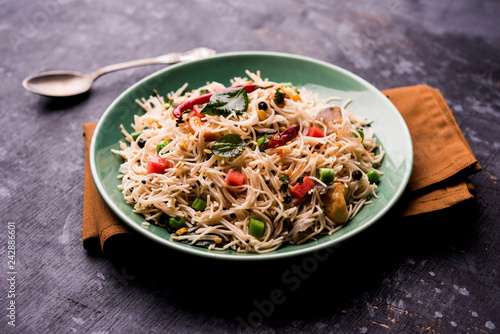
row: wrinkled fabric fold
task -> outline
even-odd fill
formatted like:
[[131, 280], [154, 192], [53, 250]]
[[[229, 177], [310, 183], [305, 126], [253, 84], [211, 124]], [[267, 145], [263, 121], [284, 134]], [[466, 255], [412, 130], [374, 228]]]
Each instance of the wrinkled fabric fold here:
[[100, 195], [96, 187], [91, 174], [89, 158], [89, 154], [92, 135], [96, 127], [96, 123], [88, 123], [83, 125], [83, 135], [85, 147], [85, 164], [84, 187], [83, 212], [82, 238], [84, 248], [93, 251], [106, 250], [106, 244], [108, 240], [114, 236], [118, 236], [130, 233], [128, 229], [110, 209]]
[[412, 174], [408, 186], [409, 191], [419, 190], [442, 181], [459, 173], [469, 174], [479, 171], [480, 167], [441, 93], [437, 90], [425, 85], [412, 86], [390, 89], [382, 92], [387, 96], [400, 112], [408, 126], [412, 138], [414, 151], [414, 160]]
[[[388, 89], [383, 92], [397, 108], [405, 120], [411, 134], [414, 150], [414, 160], [412, 174], [405, 194], [398, 204], [402, 217], [411, 216], [446, 209], [473, 197], [473, 187], [466, 177], [481, 170], [481, 168], [439, 90], [423, 85]], [[89, 154], [91, 139], [97, 123], [83, 124], [83, 133], [85, 148], [85, 167], [82, 239], [84, 248], [90, 251], [102, 251], [107, 254], [111, 253], [113, 245], [118, 244], [120, 239], [130, 238], [130, 231], [108, 207], [96, 188], [90, 171]]]

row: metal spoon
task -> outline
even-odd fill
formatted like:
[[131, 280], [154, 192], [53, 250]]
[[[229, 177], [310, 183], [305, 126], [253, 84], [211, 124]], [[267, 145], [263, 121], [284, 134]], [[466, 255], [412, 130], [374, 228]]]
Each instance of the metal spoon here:
[[53, 97], [65, 97], [77, 95], [87, 92], [91, 87], [94, 81], [102, 75], [114, 71], [139, 66], [155, 64], [170, 64], [185, 61], [190, 61], [208, 57], [216, 54], [216, 50], [201, 47], [182, 53], [171, 53], [157, 57], [131, 61], [107, 66], [99, 69], [89, 74], [84, 74], [72, 71], [54, 71], [46, 72], [31, 76], [25, 79], [22, 84], [25, 89], [36, 94]]

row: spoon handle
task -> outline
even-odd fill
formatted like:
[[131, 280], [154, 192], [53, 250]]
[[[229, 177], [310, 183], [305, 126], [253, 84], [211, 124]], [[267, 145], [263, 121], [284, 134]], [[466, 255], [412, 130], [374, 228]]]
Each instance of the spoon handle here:
[[94, 80], [100, 76], [107, 73], [132, 67], [156, 64], [168, 64], [177, 63], [183, 61], [190, 61], [205, 58], [216, 54], [216, 51], [208, 48], [200, 47], [191, 50], [183, 53], [170, 53], [162, 56], [131, 61], [110, 65], [98, 69], [90, 74], [90, 75]]

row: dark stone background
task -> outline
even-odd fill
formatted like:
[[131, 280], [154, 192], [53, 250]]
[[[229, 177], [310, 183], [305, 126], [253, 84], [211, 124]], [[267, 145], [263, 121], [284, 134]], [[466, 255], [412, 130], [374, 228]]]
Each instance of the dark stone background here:
[[[298, 333], [495, 333], [500, 329], [499, 229], [500, 79], [500, 3], [496, 1], [318, 1], [168, 1], [25, 0], [0, 2], [0, 114], [1, 128], [0, 165], [1, 174], [0, 193], [0, 333], [230, 333], [235, 332]], [[81, 246], [81, 230], [84, 162], [81, 123], [96, 122], [110, 103], [131, 84], [164, 66], [151, 66], [120, 71], [100, 78], [87, 96], [58, 100], [36, 96], [23, 90], [20, 82], [29, 75], [47, 70], [66, 69], [88, 72], [112, 63], [186, 50], [203, 45], [219, 51], [269, 50], [309, 56], [344, 67], [371, 82], [380, 89], [425, 83], [441, 90], [484, 171], [470, 178], [477, 190], [477, 199], [443, 212], [403, 220], [391, 216], [323, 258], [305, 257], [255, 264], [210, 261], [179, 254], [141, 240], [115, 259], [87, 254]], [[8, 326], [7, 222], [16, 223], [16, 328]]]

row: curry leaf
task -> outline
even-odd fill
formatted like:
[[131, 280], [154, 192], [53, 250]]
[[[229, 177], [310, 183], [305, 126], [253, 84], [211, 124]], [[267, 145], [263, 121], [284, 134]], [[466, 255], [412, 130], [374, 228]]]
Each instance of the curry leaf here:
[[248, 93], [244, 87], [238, 87], [236, 88], [231, 88], [222, 90], [213, 94], [210, 98], [209, 102], [205, 107], [200, 113], [203, 115], [215, 115], [220, 116], [227, 117], [233, 113], [240, 115], [247, 111], [249, 103]]
[[226, 158], [239, 156], [244, 150], [247, 144], [241, 139], [241, 137], [235, 134], [226, 134], [215, 142], [211, 148], [212, 153], [216, 156]]

